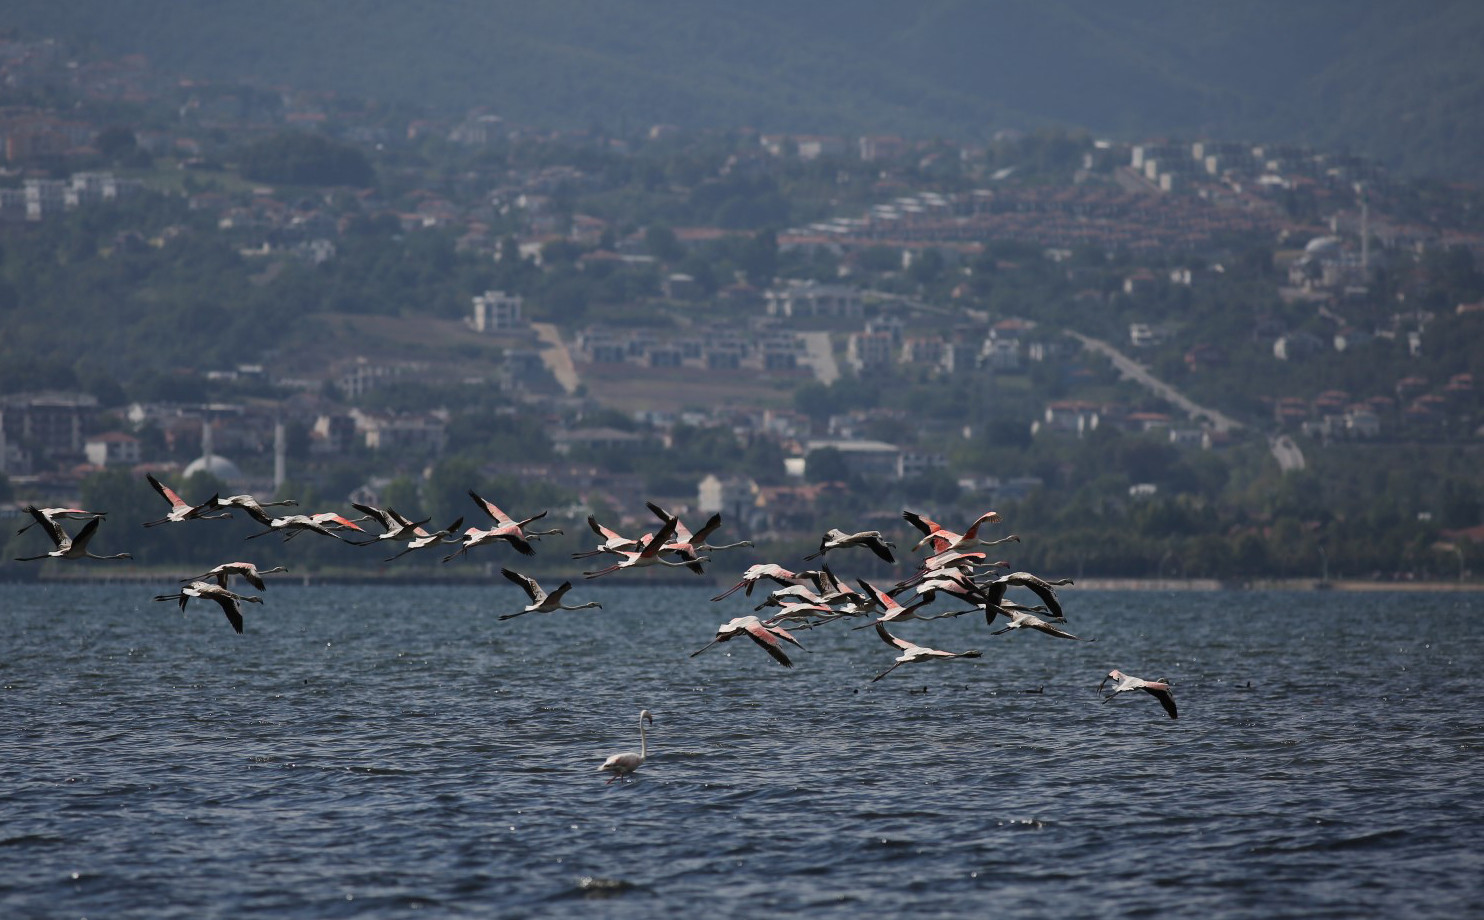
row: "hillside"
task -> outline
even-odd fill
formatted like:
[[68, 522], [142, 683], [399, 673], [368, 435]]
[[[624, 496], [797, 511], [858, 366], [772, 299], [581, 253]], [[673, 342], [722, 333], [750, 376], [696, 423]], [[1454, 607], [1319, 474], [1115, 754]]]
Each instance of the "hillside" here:
[[1324, 0], [1296, 6], [1269, 0], [1237, 5], [1159, 0], [1113, 5], [1084, 0], [900, 3], [829, 0], [803, 5], [764, 0], [747, 4], [565, 0], [532, 4], [462, 0], [413, 6], [359, 0], [315, 7], [279, 0], [227, 7], [170, 0], [143, 0], [125, 5], [83, 0], [61, 6], [36, 0], [14, 0], [0, 16], [0, 26], [85, 43], [109, 54], [144, 53], [165, 70], [231, 80], [246, 78], [456, 110], [482, 105], [520, 123], [632, 130], [663, 122], [692, 127], [750, 125], [765, 131], [880, 133], [982, 139], [999, 130], [1054, 122], [1130, 138], [1156, 133], [1312, 143], [1374, 156], [1403, 172], [1479, 180], [1484, 169], [1475, 153], [1484, 143], [1484, 72], [1478, 65], [1484, 6], [1454, 0], [1360, 5]]

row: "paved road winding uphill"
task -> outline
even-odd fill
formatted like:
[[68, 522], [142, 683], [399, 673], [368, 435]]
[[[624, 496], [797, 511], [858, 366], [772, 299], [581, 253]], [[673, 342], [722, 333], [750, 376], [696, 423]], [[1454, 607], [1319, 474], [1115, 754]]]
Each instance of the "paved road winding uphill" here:
[[1133, 379], [1161, 398], [1182, 409], [1194, 420], [1208, 420], [1217, 431], [1228, 432], [1242, 429], [1242, 424], [1218, 411], [1200, 406], [1168, 384], [1156, 378], [1143, 367], [1106, 342], [1074, 332], [1067, 333], [1079, 340], [1088, 348], [1106, 355], [1123, 376]]

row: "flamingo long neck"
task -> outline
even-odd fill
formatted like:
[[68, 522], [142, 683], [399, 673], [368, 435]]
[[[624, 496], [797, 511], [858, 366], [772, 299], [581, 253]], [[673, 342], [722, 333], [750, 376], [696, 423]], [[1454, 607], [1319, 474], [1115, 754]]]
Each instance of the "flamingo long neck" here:
[[647, 759], [647, 738], [645, 728], [645, 720], [641, 717], [640, 722], [641, 740], [640, 761], [642, 762]]

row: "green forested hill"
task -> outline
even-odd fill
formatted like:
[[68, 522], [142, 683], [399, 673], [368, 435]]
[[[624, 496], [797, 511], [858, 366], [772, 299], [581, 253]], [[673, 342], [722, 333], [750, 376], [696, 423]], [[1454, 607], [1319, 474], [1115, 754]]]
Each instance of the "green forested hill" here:
[[1376, 156], [1404, 171], [1479, 178], [1484, 171], [1484, 4], [1462, 0], [1357, 3], [1340, 0], [1216, 2], [1068, 0], [844, 0], [713, 2], [698, 0], [441, 0], [437, 3], [269, 0], [248, 4], [203, 4], [188, 0], [135, 0], [131, 2], [12, 0], [0, 14], [0, 26], [84, 42], [108, 53], [143, 52], [167, 70], [224, 78], [244, 77], [457, 109], [483, 104], [517, 122], [571, 126], [640, 127], [658, 121], [690, 126], [750, 126], [773, 131], [875, 132], [974, 138], [1004, 127], [1027, 127], [1050, 121], [1116, 134], [1299, 141]]

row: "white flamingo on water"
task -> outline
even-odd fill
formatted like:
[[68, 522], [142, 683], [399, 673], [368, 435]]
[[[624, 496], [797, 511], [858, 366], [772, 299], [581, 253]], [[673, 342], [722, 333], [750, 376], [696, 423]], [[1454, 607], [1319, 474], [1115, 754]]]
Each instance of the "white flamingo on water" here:
[[1123, 674], [1118, 668], [1110, 671], [1097, 687], [1101, 694], [1104, 685], [1110, 680], [1117, 682], [1103, 698], [1105, 703], [1113, 699], [1118, 693], [1136, 690], [1142, 690], [1154, 696], [1172, 719], [1178, 718], [1176, 705], [1172, 695], [1170, 682], [1162, 678], [1156, 681], [1150, 681]]
[[645, 732], [645, 723], [653, 724], [653, 718], [649, 710], [643, 709], [639, 716], [641, 745], [639, 752], [625, 752], [609, 756], [597, 770], [614, 773], [605, 785], [618, 780], [630, 777], [647, 759], [647, 738]]

